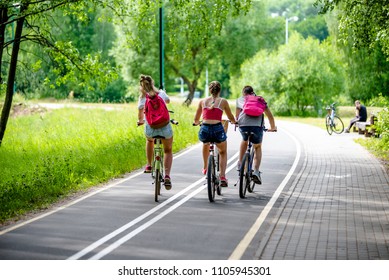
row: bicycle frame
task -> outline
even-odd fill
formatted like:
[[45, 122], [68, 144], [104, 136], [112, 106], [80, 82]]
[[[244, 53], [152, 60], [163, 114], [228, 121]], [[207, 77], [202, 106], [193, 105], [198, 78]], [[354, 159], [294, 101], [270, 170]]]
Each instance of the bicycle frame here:
[[330, 116], [331, 120], [331, 126], [332, 124], [333, 126], [334, 120], [335, 115], [336, 115], [334, 106], [332, 104], [331, 106], [331, 112]]
[[[155, 189], [155, 202], [158, 202], [158, 196], [160, 195], [161, 183], [162, 182], [164, 182], [164, 168], [163, 164], [164, 158], [164, 151], [162, 145], [162, 140], [166, 137], [160, 136], [156, 136], [153, 138], [154, 140], [153, 159], [151, 167], [151, 175], [154, 181]], [[177, 125], [180, 123], [172, 118], [170, 121], [171, 124]], [[137, 123], [138, 127], [144, 124], [144, 122], [142, 122], [138, 121]], [[169, 113], [174, 113], [173, 111], [169, 111]]]
[[164, 157], [161, 138], [157, 137], [155, 138], [154, 139], [154, 156], [152, 166], [152, 171], [151, 175], [154, 180], [155, 190], [155, 202], [158, 202], [158, 197], [160, 194], [161, 186], [161, 182], [163, 182], [164, 175], [163, 164], [163, 157]]

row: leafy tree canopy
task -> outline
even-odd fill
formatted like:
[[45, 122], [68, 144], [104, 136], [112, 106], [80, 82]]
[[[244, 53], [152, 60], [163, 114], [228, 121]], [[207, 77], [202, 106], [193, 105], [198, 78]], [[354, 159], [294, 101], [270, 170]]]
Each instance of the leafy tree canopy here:
[[240, 95], [242, 85], [252, 85], [257, 94], [264, 96], [276, 113], [283, 114], [307, 115], [312, 114], [316, 115], [320, 113], [324, 105], [329, 103], [339, 97], [344, 89], [344, 81], [341, 60], [335, 49], [326, 43], [321, 43], [317, 40], [312, 38], [305, 39], [297, 33], [293, 33], [291, 37], [288, 45], [283, 45], [276, 51], [271, 52], [265, 51], [261, 51], [251, 60], [247, 61], [242, 65], [241, 76], [232, 78], [232, 86], [236, 97]]
[[322, 13], [326, 13], [337, 8], [340, 10], [339, 17], [339, 30], [341, 38], [346, 41], [348, 37], [351, 37], [355, 48], [359, 48], [366, 47], [373, 50], [376, 45], [380, 46], [388, 58], [389, 56], [389, 19], [388, 15], [389, 11], [389, 0], [372, 0], [366, 1], [344, 0], [316, 0], [315, 5], [319, 7]]

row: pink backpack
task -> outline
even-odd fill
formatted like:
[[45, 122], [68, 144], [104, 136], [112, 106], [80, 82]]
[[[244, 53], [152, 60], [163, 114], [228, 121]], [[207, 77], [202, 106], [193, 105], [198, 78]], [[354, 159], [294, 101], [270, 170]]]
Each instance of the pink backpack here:
[[243, 111], [246, 115], [250, 116], [255, 117], [261, 116], [266, 109], [267, 104], [263, 98], [264, 97], [252, 95], [248, 95], [246, 96], [245, 97], [245, 101], [243, 107]]
[[169, 123], [170, 119], [169, 113], [166, 105], [164, 100], [157, 93], [156, 95], [152, 97], [147, 94], [146, 95], [146, 101], [144, 109], [145, 116], [148, 124], [149, 124], [151, 128], [156, 129], [161, 128], [165, 126]]

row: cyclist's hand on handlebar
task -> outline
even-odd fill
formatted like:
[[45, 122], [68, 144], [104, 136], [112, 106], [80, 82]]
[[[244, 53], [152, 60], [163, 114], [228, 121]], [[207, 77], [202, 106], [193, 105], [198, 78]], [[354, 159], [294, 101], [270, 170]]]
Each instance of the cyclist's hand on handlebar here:
[[192, 125], [195, 126], [201, 125], [201, 122], [199, 121], [194, 121]]
[[271, 127], [271, 128], [266, 131], [268, 132], [277, 132], [277, 127], [275, 126], [276, 127]]
[[173, 119], [171, 119], [170, 122], [175, 125], [178, 125], [179, 123], [179, 122]]

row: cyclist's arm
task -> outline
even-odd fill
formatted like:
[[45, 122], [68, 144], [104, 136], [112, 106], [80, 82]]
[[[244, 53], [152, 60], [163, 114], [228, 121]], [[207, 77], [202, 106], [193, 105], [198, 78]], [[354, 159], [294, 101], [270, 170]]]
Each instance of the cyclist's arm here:
[[202, 114], [202, 101], [200, 101], [198, 105], [198, 107], [196, 111], [193, 124], [198, 125], [200, 124], [200, 118]]
[[226, 114], [231, 123], [235, 124], [236, 122], [235, 118], [231, 111], [229, 104], [227, 100], [223, 99], [223, 104], [224, 102], [223, 108], [224, 106], [224, 111]]
[[140, 125], [144, 124], [144, 109], [142, 108], [143, 109], [138, 109], [138, 120], [137, 124]]
[[159, 92], [158, 90], [159, 94], [165, 102], [167, 104], [171, 103], [170, 102], [170, 99], [166, 92], [163, 90], [159, 90]]
[[138, 119], [137, 124], [140, 125], [144, 124], [144, 108], [146, 100], [146, 98], [141, 96], [139, 99], [138, 104]]
[[242, 107], [240, 103], [240, 98], [236, 99], [236, 106], [235, 117], [237, 121], [238, 121], [240, 113], [241, 113], [242, 109]]
[[275, 121], [274, 117], [271, 112], [269, 108], [266, 108], [266, 110], [264, 112], [268, 119], [270, 124], [270, 129], [267, 130], [270, 132], [275, 132], [277, 131], [277, 127], [275, 125]]
[[238, 118], [242, 110], [242, 109], [237, 107], [236, 109], [235, 116], [236, 120], [238, 120]]

